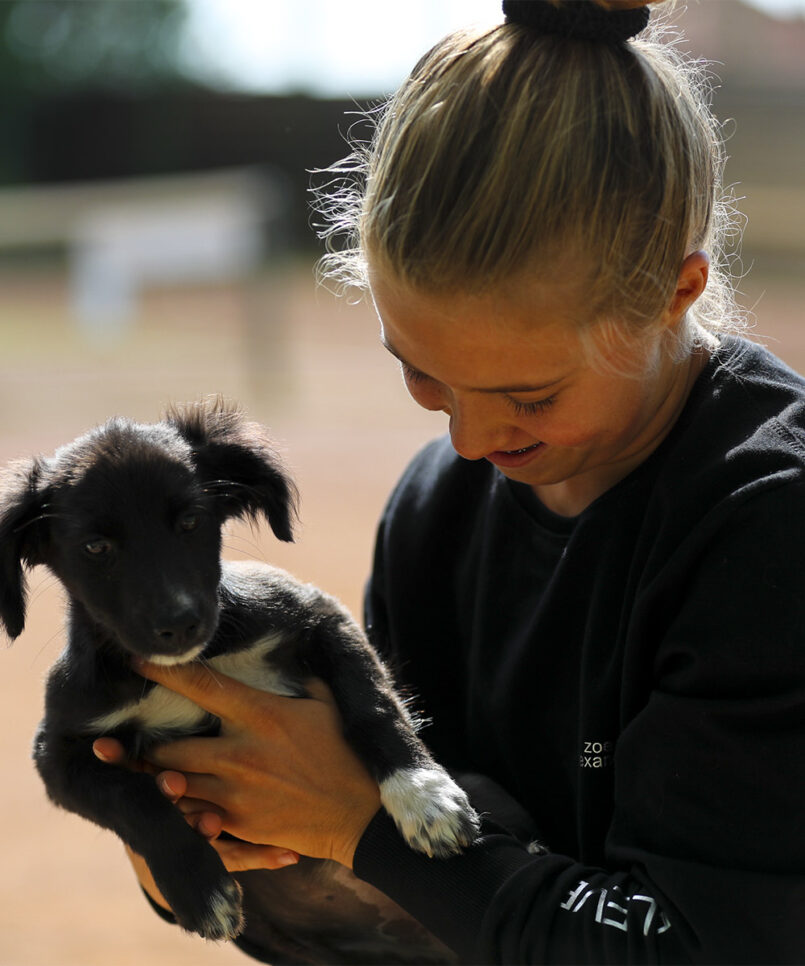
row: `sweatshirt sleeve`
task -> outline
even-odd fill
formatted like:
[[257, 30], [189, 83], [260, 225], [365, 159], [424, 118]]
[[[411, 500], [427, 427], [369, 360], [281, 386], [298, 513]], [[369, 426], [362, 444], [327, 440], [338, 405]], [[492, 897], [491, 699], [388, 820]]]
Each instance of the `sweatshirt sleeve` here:
[[[564, 855], [532, 856], [514, 840], [500, 835], [485, 836], [462, 856], [436, 862], [410, 852], [385, 816], [380, 813], [365, 833], [355, 857], [355, 873], [388, 894], [457, 952], [461, 961], [476, 963], [730, 963], [805, 963], [805, 821], [805, 591], [805, 499], [799, 484], [777, 486], [757, 495], [746, 494], [714, 525], [704, 550], [691, 560], [682, 598], [664, 603], [672, 613], [660, 642], [647, 642], [653, 654], [653, 683], [642, 709], [625, 723], [614, 752], [615, 804], [605, 846], [606, 868], [590, 868]], [[383, 606], [376, 592], [373, 610]]]
[[462, 963], [549, 963], [553, 964], [612, 963], [686, 963], [692, 960], [648, 884], [635, 876], [586, 867], [565, 856], [547, 854], [535, 857], [513, 838], [500, 834], [484, 836], [463, 854], [446, 860], [432, 860], [409, 849], [386, 814], [380, 811], [364, 834], [354, 858], [354, 873], [391, 897], [456, 952]]

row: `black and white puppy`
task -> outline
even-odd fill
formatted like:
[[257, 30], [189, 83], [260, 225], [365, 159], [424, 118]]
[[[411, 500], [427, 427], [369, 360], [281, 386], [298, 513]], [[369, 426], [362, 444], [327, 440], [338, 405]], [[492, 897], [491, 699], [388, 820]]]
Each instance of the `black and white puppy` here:
[[461, 787], [428, 754], [386, 670], [355, 622], [335, 599], [265, 564], [221, 562], [221, 526], [228, 518], [265, 516], [279, 540], [291, 540], [296, 491], [263, 430], [218, 400], [171, 410], [159, 424], [141, 424], [116, 418], [58, 450], [53, 457], [12, 464], [0, 487], [0, 617], [12, 639], [23, 631], [26, 595], [23, 567], [45, 563], [66, 588], [69, 612], [67, 645], [48, 678], [45, 716], [35, 740], [35, 762], [53, 802], [113, 831], [145, 860], [181, 926], [210, 939], [234, 938], [243, 928], [241, 889], [212, 848], [158, 791], [152, 776], [102, 764], [92, 753], [92, 741], [101, 734], [119, 737], [132, 757], [147, 756], [149, 744], [185, 734], [215, 734], [220, 722], [183, 697], [145, 680], [130, 669], [133, 655], [168, 666], [201, 659], [208, 667], [264, 690], [292, 696], [305, 695], [305, 681], [315, 676], [328, 682], [340, 710], [347, 739], [378, 781], [383, 805], [413, 848], [436, 857], [457, 853], [477, 836], [478, 819]]

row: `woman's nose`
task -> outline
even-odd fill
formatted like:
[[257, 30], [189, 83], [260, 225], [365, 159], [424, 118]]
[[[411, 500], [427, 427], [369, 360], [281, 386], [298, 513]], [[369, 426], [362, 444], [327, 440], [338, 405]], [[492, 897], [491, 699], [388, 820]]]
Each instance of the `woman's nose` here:
[[460, 456], [470, 460], [477, 460], [500, 448], [506, 429], [490, 410], [491, 400], [483, 394], [455, 391], [433, 379], [420, 382], [408, 382], [407, 388], [417, 404], [428, 410], [445, 412], [449, 418], [449, 429], [453, 447]]
[[489, 401], [481, 396], [478, 400], [453, 399], [449, 408], [445, 410], [449, 416], [449, 430], [453, 447], [458, 454], [467, 460], [478, 460], [500, 448], [503, 433], [505, 429], [489, 410]]

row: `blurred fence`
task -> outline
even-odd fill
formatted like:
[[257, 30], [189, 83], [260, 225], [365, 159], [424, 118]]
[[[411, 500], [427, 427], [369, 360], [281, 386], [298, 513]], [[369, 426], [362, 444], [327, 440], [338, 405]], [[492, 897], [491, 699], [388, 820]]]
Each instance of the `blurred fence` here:
[[74, 320], [88, 343], [109, 343], [119, 340], [138, 317], [140, 299], [148, 289], [161, 286], [238, 282], [242, 288], [241, 306], [245, 344], [255, 350], [243, 353], [256, 392], [267, 379], [287, 379], [286, 325], [282, 312], [283, 299], [273, 295], [270, 314], [263, 311], [269, 303], [261, 297], [263, 264], [286, 253], [287, 209], [282, 182], [264, 168], [254, 166], [199, 173], [72, 184], [58, 184], [0, 189], [0, 254], [12, 252], [19, 256], [56, 248], [67, 255], [69, 305]]

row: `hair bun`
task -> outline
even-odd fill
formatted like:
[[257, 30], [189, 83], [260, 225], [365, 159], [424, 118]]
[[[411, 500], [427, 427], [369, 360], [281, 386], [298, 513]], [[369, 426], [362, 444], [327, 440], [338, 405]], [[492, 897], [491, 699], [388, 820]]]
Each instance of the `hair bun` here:
[[502, 6], [506, 21], [528, 26], [542, 33], [555, 35], [570, 39], [580, 39], [611, 44], [622, 43], [642, 31], [650, 19], [648, 6], [633, 7], [625, 9], [609, 9], [589, 0], [562, 0], [558, 4], [548, 0], [503, 0]]

